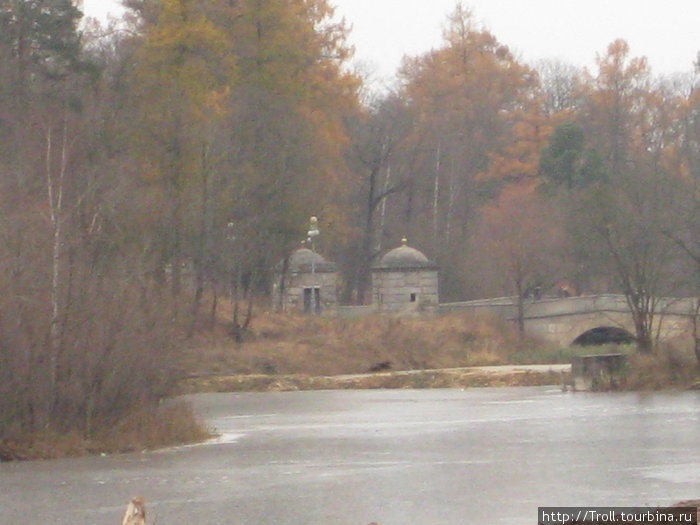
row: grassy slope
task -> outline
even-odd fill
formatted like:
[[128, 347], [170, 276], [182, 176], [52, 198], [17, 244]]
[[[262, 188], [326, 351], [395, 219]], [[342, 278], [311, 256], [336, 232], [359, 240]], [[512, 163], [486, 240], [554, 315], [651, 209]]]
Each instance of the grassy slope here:
[[[190, 378], [184, 385], [184, 391], [274, 390], [332, 388], [463, 387], [467, 386], [557, 384], [563, 380], [559, 375], [513, 374], [506, 378], [486, 374], [428, 373], [408, 376], [389, 372], [412, 370], [426, 370], [491, 365], [570, 363], [575, 353], [634, 352], [633, 348], [608, 347], [562, 348], [546, 342], [529, 338], [521, 339], [513, 324], [502, 320], [463, 314], [440, 317], [400, 318], [379, 315], [353, 319], [324, 318], [278, 314], [259, 309], [244, 343], [237, 344], [227, 337], [223, 325], [198, 337], [182, 354], [180, 366], [184, 376]], [[655, 356], [633, 356], [627, 388], [644, 389], [693, 383], [693, 360], [689, 353], [667, 348]], [[362, 374], [374, 371], [382, 372], [366, 378], [332, 379], [326, 377], [344, 374]]]
[[364, 373], [381, 364], [387, 364], [393, 370], [432, 369], [483, 365], [567, 362], [570, 356], [568, 351], [534, 340], [520, 341], [513, 327], [505, 322], [486, 318], [456, 316], [416, 318], [400, 318], [375, 316], [349, 320], [273, 314], [264, 310], [255, 317], [249, 334], [244, 344], [236, 344], [219, 333], [219, 337], [201, 337], [183, 356], [181, 367], [189, 375], [228, 374], [305, 374], [317, 376]]

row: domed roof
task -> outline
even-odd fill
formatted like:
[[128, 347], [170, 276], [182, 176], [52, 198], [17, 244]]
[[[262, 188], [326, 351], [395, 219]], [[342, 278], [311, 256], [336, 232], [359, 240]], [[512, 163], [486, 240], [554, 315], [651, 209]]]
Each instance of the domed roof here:
[[319, 272], [319, 273], [335, 271], [335, 265], [326, 261], [324, 257], [308, 248], [303, 247], [294, 251], [289, 258], [289, 270], [294, 273], [305, 272], [311, 272], [313, 266], [313, 271]]
[[293, 252], [290, 256], [289, 263], [290, 267], [307, 264], [309, 265], [313, 263], [318, 264], [325, 264], [326, 262], [323, 256], [307, 248], [299, 248]]
[[407, 245], [406, 239], [404, 238], [401, 246], [393, 249], [386, 253], [372, 268], [386, 270], [395, 269], [399, 270], [404, 269], [436, 269], [437, 267], [434, 262], [430, 261], [423, 253], [418, 250]]

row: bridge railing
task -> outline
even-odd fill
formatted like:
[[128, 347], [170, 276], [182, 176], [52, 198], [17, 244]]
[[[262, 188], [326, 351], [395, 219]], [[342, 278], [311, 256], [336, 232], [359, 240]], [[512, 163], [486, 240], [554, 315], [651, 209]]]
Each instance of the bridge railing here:
[[[553, 297], [547, 297], [537, 300], [527, 299], [524, 304], [525, 317], [530, 319], [552, 317], [578, 315], [606, 312], [625, 313], [631, 311], [624, 295], [620, 294], [600, 294], [598, 295], [576, 296], [563, 298]], [[501, 297], [497, 298], [439, 304], [440, 313], [447, 313], [466, 310], [512, 318], [517, 317], [517, 302], [515, 297]], [[695, 311], [696, 298], [658, 298], [655, 311], [659, 315], [693, 316]]]

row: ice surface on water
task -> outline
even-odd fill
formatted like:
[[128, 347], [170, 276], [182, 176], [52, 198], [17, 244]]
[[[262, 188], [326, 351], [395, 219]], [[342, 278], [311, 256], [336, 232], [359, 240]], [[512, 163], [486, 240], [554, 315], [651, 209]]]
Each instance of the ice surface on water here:
[[640, 469], [642, 474], [646, 478], [660, 480], [673, 483], [697, 483], [700, 491], [700, 463], [686, 463], [675, 465], [661, 465], [654, 467]]
[[173, 525], [203, 524], [310, 525], [360, 524], [374, 521], [385, 524], [532, 524], [539, 506], [589, 505], [608, 506], [668, 504], [697, 497], [700, 486], [700, 396], [695, 393], [663, 393], [650, 395], [565, 393], [546, 387], [420, 391], [307, 392], [194, 396], [192, 404], [219, 435], [205, 443], [150, 453], [0, 465], [0, 523], [50, 523], [57, 525], [119, 523], [126, 501], [137, 493], [144, 496], [158, 523]]
[[227, 444], [236, 443], [244, 434], [228, 433], [222, 433], [217, 436], [211, 439], [206, 441], [203, 445], [212, 445]]

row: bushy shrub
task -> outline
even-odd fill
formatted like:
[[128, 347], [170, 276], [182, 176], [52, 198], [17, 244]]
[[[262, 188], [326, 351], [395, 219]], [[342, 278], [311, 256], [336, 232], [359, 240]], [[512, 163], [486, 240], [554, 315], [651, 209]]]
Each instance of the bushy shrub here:
[[635, 353], [629, 356], [627, 367], [622, 379], [622, 388], [629, 390], [654, 390], [673, 387], [683, 387], [693, 384], [698, 378], [694, 357], [690, 351], [669, 345], [658, 345], [652, 354]]
[[17, 283], [3, 282], [5, 293], [0, 300], [0, 438], [46, 430], [57, 432], [77, 432], [89, 438], [100, 423], [119, 419], [135, 406], [156, 405], [165, 394], [174, 378], [171, 352], [175, 344], [171, 310], [152, 286], [124, 272], [106, 273], [75, 265], [71, 282], [64, 288], [60, 316], [53, 316], [48, 295], [41, 285], [18, 294]]

